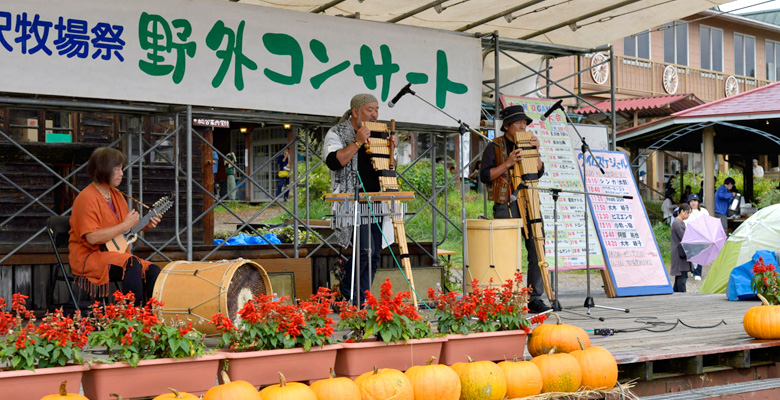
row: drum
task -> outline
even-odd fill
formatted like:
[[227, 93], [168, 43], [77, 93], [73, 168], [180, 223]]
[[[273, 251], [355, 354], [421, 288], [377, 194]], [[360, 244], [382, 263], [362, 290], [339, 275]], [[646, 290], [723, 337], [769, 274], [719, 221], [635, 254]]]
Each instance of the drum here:
[[466, 221], [468, 254], [465, 291], [472, 293], [471, 281], [476, 278], [480, 286], [489, 286], [498, 288], [507, 280], [514, 279], [514, 272], [520, 272], [522, 267], [521, 250], [523, 248], [522, 219], [495, 219], [491, 220], [479, 219], [470, 219]]
[[164, 304], [161, 309], [162, 317], [166, 319], [173, 318], [178, 315], [183, 319], [191, 319], [196, 329], [207, 334], [217, 333], [215, 326], [209, 322], [213, 314], [221, 313], [237, 323], [236, 313], [254, 296], [273, 293], [269, 278], [265, 270], [258, 264], [249, 260], [238, 259], [210, 262], [199, 262], [177, 261], [170, 263], [163, 268], [155, 284], [153, 296]]

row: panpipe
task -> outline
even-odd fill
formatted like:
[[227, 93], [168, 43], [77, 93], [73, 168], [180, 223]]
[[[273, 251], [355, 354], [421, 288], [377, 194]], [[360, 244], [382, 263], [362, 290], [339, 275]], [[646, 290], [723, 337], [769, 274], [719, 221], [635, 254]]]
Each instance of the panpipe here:
[[[400, 192], [400, 187], [395, 169], [393, 143], [389, 137], [395, 134], [395, 121], [391, 119], [389, 130], [386, 124], [377, 122], [363, 122], [363, 126], [367, 127], [371, 132], [367, 145], [367, 153], [370, 157], [372, 165], [379, 175], [380, 188], [382, 192]], [[392, 219], [395, 236], [395, 240], [398, 244], [401, 262], [413, 291], [415, 290], [406, 236], [403, 216], [399, 217], [393, 212]], [[402, 205], [398, 199], [388, 201], [391, 210], [401, 209]], [[416, 308], [418, 304], [416, 293], [411, 294]]]
[[554, 300], [549, 278], [545, 253], [545, 240], [543, 232], [543, 223], [541, 217], [539, 190], [529, 189], [525, 186], [536, 187], [539, 179], [538, 172], [538, 166], [539, 154], [538, 149], [530, 144], [533, 133], [526, 131], [515, 132], [515, 144], [521, 151], [521, 159], [512, 168], [512, 180], [513, 188], [518, 188], [517, 203], [523, 223], [523, 229], [526, 238], [533, 237], [534, 245], [538, 259], [540, 272], [542, 276], [544, 288], [550, 302]]

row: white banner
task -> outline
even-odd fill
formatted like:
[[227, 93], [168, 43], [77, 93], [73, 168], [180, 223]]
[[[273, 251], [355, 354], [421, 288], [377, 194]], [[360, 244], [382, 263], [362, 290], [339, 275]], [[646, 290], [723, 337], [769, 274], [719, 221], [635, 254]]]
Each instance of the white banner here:
[[334, 116], [345, 112], [354, 93], [373, 93], [381, 102], [380, 119], [424, 124], [454, 126], [454, 122], [408, 94], [392, 110], [384, 105], [409, 81], [416, 94], [475, 127], [479, 120], [481, 85], [480, 40], [455, 34], [419, 28], [297, 12], [222, 1], [186, 0], [4, 0], [0, 6], [0, 91], [9, 92], [208, 106]]

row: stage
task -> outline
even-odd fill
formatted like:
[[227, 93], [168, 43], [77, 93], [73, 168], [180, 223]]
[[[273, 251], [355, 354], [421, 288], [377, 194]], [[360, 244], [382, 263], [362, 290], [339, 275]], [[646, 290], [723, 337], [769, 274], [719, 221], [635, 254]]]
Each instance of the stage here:
[[[776, 362], [780, 360], [780, 341], [761, 341], [750, 338], [743, 329], [742, 320], [748, 308], [759, 305], [759, 301], [729, 302], [724, 294], [679, 293], [664, 295], [617, 298], [607, 298], [602, 289], [592, 291], [595, 304], [612, 307], [629, 308], [629, 313], [599, 308], [593, 308], [589, 318], [583, 305], [586, 297], [585, 290], [561, 291], [560, 300], [563, 310], [558, 313], [565, 323], [585, 328], [591, 337], [591, 344], [601, 346], [612, 352], [619, 365], [619, 377], [621, 382], [636, 380], [633, 392], [640, 396], [645, 396], [780, 377]], [[767, 391], [768, 398], [780, 398], [780, 381], [768, 388], [753, 389]], [[610, 329], [618, 331], [610, 336], [595, 335], [594, 329]]]

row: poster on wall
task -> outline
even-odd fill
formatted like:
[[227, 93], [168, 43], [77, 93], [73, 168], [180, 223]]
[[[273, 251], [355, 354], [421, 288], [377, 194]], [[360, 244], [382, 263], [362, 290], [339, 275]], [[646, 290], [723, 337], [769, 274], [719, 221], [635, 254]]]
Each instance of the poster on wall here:
[[[603, 196], [590, 196], [590, 209], [598, 231], [606, 261], [617, 296], [629, 296], [663, 294], [672, 293], [672, 289], [661, 254], [656, 241], [643, 203], [633, 177], [627, 156], [623, 152], [601, 151], [596, 150], [592, 152], [603, 168], [604, 174], [600, 172], [594, 159], [589, 155], [585, 158], [587, 162], [585, 181], [589, 192], [633, 197], [629, 199]], [[583, 154], [576, 150], [578, 165], [582, 164]]]
[[[578, 191], [583, 191], [582, 179], [576, 164], [576, 159], [568, 133], [565, 117], [559, 109], [544, 121], [540, 121], [541, 116], [554, 104], [554, 100], [508, 96], [501, 96], [503, 106], [522, 105], [526, 114], [534, 121], [527, 129], [535, 133], [540, 141], [540, 156], [545, 166], [545, 173], [538, 183], [539, 187]], [[557, 241], [558, 251], [557, 258], [559, 270], [586, 269], [585, 247], [585, 202], [583, 194], [568, 194], [561, 192], [558, 201], [558, 236]], [[554, 203], [550, 192], [540, 191], [541, 210], [544, 221], [546, 259], [550, 269], [555, 267], [555, 241], [553, 221]], [[590, 269], [605, 269], [605, 262], [592, 219], [588, 217], [588, 241], [590, 256]]]

